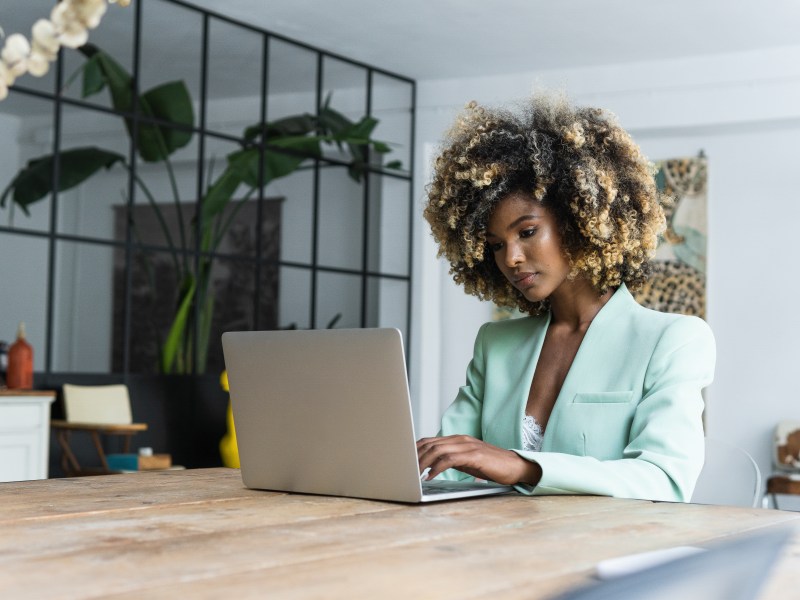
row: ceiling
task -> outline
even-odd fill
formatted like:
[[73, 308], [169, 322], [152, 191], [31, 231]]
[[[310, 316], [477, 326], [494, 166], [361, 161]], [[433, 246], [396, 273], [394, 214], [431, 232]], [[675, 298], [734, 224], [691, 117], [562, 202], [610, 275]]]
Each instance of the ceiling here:
[[217, 11], [301, 41], [420, 80], [623, 63], [732, 52], [800, 44], [800, 3], [796, 0], [672, 0], [663, 3], [652, 0], [397, 0], [389, 3], [370, 0], [220, 0], [188, 0], [195, 5]]
[[[389, 3], [366, 0], [182, 0], [186, 2], [330, 52], [418, 80], [443, 79], [627, 63], [765, 49], [800, 44], [800, 2], [796, 0], [674, 0], [659, 2], [651, 0], [398, 0]], [[142, 89], [173, 79], [186, 80], [194, 97], [199, 86], [200, 20], [198, 14], [163, 0], [132, 0], [142, 3], [142, 16], [148, 35], [142, 46]], [[211, 61], [216, 67], [209, 87], [212, 97], [258, 96], [260, 41], [257, 35], [248, 35], [213, 19]], [[110, 7], [99, 28], [91, 33], [90, 40], [108, 50], [132, 71], [132, 8]], [[7, 33], [28, 31], [36, 20], [47, 15], [54, 0], [2, 0], [0, 23]], [[272, 75], [281, 85], [270, 84], [270, 90], [292, 90], [293, 81], [314, 81], [315, 63], [311, 52], [294, 65]], [[0, 104], [0, 113], [29, 114], [37, 111], [36, 102], [18, 95]], [[24, 77], [19, 84], [49, 92], [54, 88], [53, 71], [41, 80]], [[67, 55], [66, 76], [83, 62], [76, 52]], [[73, 84], [69, 92], [78, 95], [80, 86]], [[38, 112], [50, 112], [44, 103]]]

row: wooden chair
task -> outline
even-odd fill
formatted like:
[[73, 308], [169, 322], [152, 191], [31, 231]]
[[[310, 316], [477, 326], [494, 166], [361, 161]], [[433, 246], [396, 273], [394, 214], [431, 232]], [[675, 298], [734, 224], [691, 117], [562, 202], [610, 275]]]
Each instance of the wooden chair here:
[[775, 428], [773, 438], [773, 466], [775, 470], [767, 480], [766, 493], [763, 506], [769, 508], [771, 499], [771, 506], [778, 509], [778, 495], [800, 495], [800, 420], [780, 420]]
[[[67, 476], [106, 474], [116, 472], [109, 468], [101, 436], [121, 437], [123, 442], [123, 453], [129, 453], [132, 435], [147, 429], [147, 424], [133, 422], [128, 388], [124, 385], [84, 386], [64, 384], [62, 388], [65, 412], [65, 420], [51, 420], [51, 424], [62, 451], [61, 466]], [[80, 464], [70, 445], [70, 439], [73, 432], [86, 432], [90, 434], [102, 466], [85, 467]]]

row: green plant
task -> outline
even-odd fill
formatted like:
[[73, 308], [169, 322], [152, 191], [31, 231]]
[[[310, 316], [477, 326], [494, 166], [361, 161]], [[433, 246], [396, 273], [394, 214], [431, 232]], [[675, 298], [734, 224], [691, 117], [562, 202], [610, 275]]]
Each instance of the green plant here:
[[[261, 187], [276, 179], [291, 174], [307, 159], [321, 157], [325, 144], [334, 144], [350, 155], [349, 174], [358, 182], [366, 169], [370, 150], [380, 153], [390, 152], [388, 144], [371, 138], [378, 121], [368, 115], [354, 122], [330, 107], [330, 96], [315, 114], [301, 114], [246, 127], [241, 148], [227, 156], [224, 169], [208, 186], [200, 202], [198, 213], [189, 227], [180, 216], [182, 203], [170, 157], [192, 140], [195, 117], [190, 95], [183, 81], [168, 82], [135, 96], [133, 78], [110, 56], [90, 43], [79, 49], [87, 59], [81, 69], [84, 98], [108, 89], [114, 109], [122, 113], [127, 133], [135, 142], [136, 150], [142, 161], [163, 164], [170, 182], [179, 220], [178, 241], [173, 239], [154, 196], [140, 177], [135, 175], [135, 183], [155, 212], [174, 263], [178, 284], [172, 325], [160, 344], [159, 370], [164, 373], [203, 372], [215, 300], [209, 292], [211, 261], [209, 254], [215, 251], [233, 220], [236, 211]], [[52, 181], [54, 155], [45, 155], [32, 160], [17, 174], [0, 196], [0, 207], [9, 199], [27, 215], [29, 206], [57, 190], [64, 191], [75, 187], [102, 170], [119, 165], [132, 172], [125, 156], [96, 147], [64, 149], [58, 156], [60, 177], [56, 183]], [[136, 125], [130, 117], [136, 107], [143, 118]], [[247, 191], [235, 202], [234, 195], [243, 186]], [[195, 242], [200, 249], [200, 261], [194, 261]], [[225, 210], [234, 201], [236, 207], [225, 217]], [[400, 168], [400, 162], [387, 163], [386, 168]], [[196, 320], [199, 325], [194, 340], [192, 323]], [[197, 362], [193, 351], [197, 345]]]

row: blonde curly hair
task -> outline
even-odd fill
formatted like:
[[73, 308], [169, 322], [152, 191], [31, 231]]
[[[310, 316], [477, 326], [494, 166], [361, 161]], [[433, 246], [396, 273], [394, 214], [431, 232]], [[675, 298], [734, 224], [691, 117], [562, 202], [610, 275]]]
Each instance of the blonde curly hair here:
[[537, 95], [516, 114], [502, 109], [489, 109], [471, 102], [445, 137], [442, 150], [436, 160], [424, 215], [439, 246], [439, 256], [447, 257], [454, 280], [470, 294], [532, 314], [539, 314], [548, 308], [547, 301], [531, 303], [503, 276], [486, 244], [486, 225], [496, 205], [511, 193], [522, 192], [543, 203], [557, 219], [564, 252], [571, 266], [570, 278], [585, 276], [601, 295], [623, 283], [635, 290], [649, 275], [649, 264], [665, 226], [665, 217], [654, 179], [654, 168], [612, 114], [597, 108], [572, 106], [563, 96]]

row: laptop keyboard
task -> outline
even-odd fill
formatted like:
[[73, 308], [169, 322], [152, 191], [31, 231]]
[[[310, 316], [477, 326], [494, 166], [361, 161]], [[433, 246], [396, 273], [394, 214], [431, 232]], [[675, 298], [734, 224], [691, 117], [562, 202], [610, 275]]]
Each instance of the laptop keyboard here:
[[422, 490], [424, 495], [434, 495], [447, 493], [460, 492], [472, 489], [480, 489], [487, 486], [479, 483], [462, 481], [460, 482], [442, 481], [426, 481], [422, 483]]

